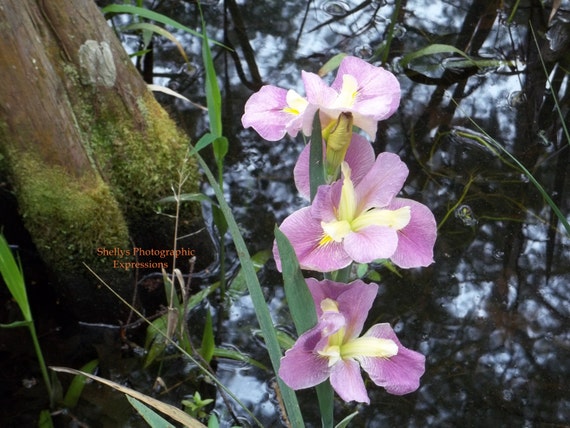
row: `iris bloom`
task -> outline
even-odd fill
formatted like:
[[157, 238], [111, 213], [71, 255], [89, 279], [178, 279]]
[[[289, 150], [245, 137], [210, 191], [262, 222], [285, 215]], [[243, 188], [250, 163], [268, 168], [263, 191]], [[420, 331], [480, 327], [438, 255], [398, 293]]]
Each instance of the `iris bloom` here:
[[415, 391], [419, 386], [419, 378], [423, 375], [425, 368], [425, 359], [423, 355], [402, 346], [389, 324], [375, 324], [363, 335], [359, 337], [368, 314], [379, 288], [376, 284], [367, 284], [359, 280], [347, 285], [327, 280], [320, 281], [310, 278], [307, 283], [314, 300], [318, 317], [317, 325], [300, 336], [292, 348], [287, 351], [281, 361], [279, 375], [288, 386], [296, 390], [316, 386], [330, 377], [331, 386], [344, 401], [356, 401], [369, 404], [369, 400], [361, 373], [360, 368], [364, 369], [376, 385], [383, 387], [391, 394], [402, 395]]
[[400, 88], [399, 83], [393, 74], [383, 68], [374, 66], [356, 57], [346, 56], [340, 64], [336, 78], [330, 87], [316, 74], [303, 71], [302, 77], [307, 97], [303, 97], [293, 90], [287, 90], [270, 85], [265, 86], [251, 96], [246, 103], [242, 123], [244, 127], [253, 127], [265, 140], [276, 141], [288, 134], [295, 137], [300, 130], [308, 137], [311, 133], [313, 116], [319, 108], [322, 128], [337, 120], [341, 113], [350, 112], [354, 118], [354, 125], [364, 130], [371, 138], [375, 137], [378, 121], [386, 119], [392, 115], [398, 107], [400, 99]]
[[[396, 154], [381, 153], [369, 170], [364, 173], [365, 164], [355, 163], [355, 174], [348, 163], [350, 159], [347, 152], [347, 161], [342, 163], [342, 179], [330, 185], [320, 185], [312, 205], [296, 211], [284, 220], [280, 228], [292, 244], [302, 269], [326, 272], [338, 270], [348, 266], [351, 262], [368, 263], [378, 259], [389, 259], [398, 266], [404, 268], [427, 266], [433, 262], [433, 248], [436, 237], [436, 221], [428, 207], [410, 199], [396, 197], [408, 176], [408, 169]], [[281, 265], [277, 248], [274, 244], [274, 256], [279, 270]], [[305, 175], [304, 167], [300, 166], [301, 172]]]

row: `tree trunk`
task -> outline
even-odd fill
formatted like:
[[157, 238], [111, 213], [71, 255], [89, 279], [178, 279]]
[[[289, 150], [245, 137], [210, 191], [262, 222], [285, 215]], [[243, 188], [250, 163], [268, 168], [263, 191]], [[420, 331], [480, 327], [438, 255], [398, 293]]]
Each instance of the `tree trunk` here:
[[[124, 270], [118, 263], [133, 261], [133, 248], [162, 249], [172, 245], [173, 225], [171, 219], [155, 214], [157, 200], [170, 194], [183, 163], [188, 141], [155, 100], [93, 0], [3, 0], [0, 9], [0, 36], [3, 42], [0, 57], [0, 168], [14, 190], [20, 213], [41, 256], [56, 277], [59, 291], [82, 319], [89, 321], [118, 320], [126, 308], [86, 269], [87, 264], [121, 295], [130, 300], [133, 290], [134, 269]], [[187, 163], [191, 174], [184, 191], [197, 191], [196, 165]], [[182, 213], [186, 221], [194, 218], [197, 211], [194, 206]], [[165, 262], [171, 267], [172, 260], [154, 256], [142, 261]], [[126, 251], [121, 259], [119, 250]]]

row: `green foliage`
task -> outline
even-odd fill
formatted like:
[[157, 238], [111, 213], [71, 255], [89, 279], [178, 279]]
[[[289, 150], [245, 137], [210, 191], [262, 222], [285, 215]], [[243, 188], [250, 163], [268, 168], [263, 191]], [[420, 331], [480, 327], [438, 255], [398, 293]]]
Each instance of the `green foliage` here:
[[[7, 242], [4, 236], [0, 234], [0, 271], [10, 293], [18, 305], [23, 315], [26, 322], [30, 322], [32, 319], [31, 311], [29, 305], [21, 264], [17, 263]], [[7, 327], [6, 325], [2, 325], [3, 327]]]
[[[130, 15], [141, 17], [167, 25], [179, 30], [183, 31], [198, 37], [203, 37], [200, 33], [193, 30], [166, 16], [141, 7], [124, 4], [125, 5], [112, 4], [101, 9], [104, 14], [132, 14]], [[222, 44], [216, 42], [218, 45], [223, 46]]]
[[[247, 290], [247, 285], [245, 275], [243, 269], [240, 269], [236, 275], [231, 282], [229, 288], [228, 292], [231, 294], [230, 298], [236, 298], [244, 294]], [[272, 256], [271, 250], [262, 250], [257, 253], [251, 256], [251, 260], [254, 268], [257, 273], [266, 263]]]
[[[331, 72], [337, 69], [342, 61], [347, 55], [346, 53], [339, 53], [334, 56], [327, 61], [319, 70], [317, 74], [322, 77]], [[320, 127], [320, 122], [319, 125]]]
[[174, 426], [161, 416], [145, 405], [138, 400], [128, 395], [126, 397], [129, 402], [135, 409], [152, 428], [175, 428]]
[[39, 342], [37, 335], [30, 308], [26, 290], [22, 267], [20, 263], [17, 263], [7, 242], [4, 236], [0, 233], [0, 272], [12, 296], [19, 306], [24, 317], [23, 321], [14, 323], [7, 325], [0, 325], [0, 327], [15, 327], [24, 326], [28, 327], [34, 346], [34, 347], [48, 394], [50, 402], [50, 406], [53, 406], [56, 399], [53, 386], [48, 374], [47, 368]]
[[[463, 132], [457, 133], [463, 137], [473, 139], [481, 144], [497, 151], [502, 155], [509, 159], [529, 180], [536, 188], [544, 199], [549, 205], [564, 227], [568, 235], [570, 235], [570, 225], [565, 215], [561, 212], [559, 208], [539, 182], [527, 168], [512, 154], [507, 150], [497, 141], [489, 135], [474, 121], [470, 118], [471, 123], [477, 128], [480, 133], [484, 135], [483, 138], [475, 133]], [[505, 162], [502, 157], [500, 158]]]
[[309, 169], [310, 183], [310, 193], [311, 201], [313, 200], [317, 192], [318, 186], [325, 184], [325, 166], [323, 160], [322, 137], [322, 133], [318, 109], [314, 116], [313, 121], [310, 148], [310, 165]]
[[[66, 408], [72, 408], [76, 406], [79, 399], [83, 391], [86, 382], [86, 378], [82, 376], [75, 376], [70, 384], [66, 393], [63, 400], [63, 403]], [[99, 360], [93, 359], [86, 364], [79, 370], [89, 373], [94, 373], [99, 364]]]
[[90, 379], [110, 387], [153, 408], [172, 418], [174, 420], [189, 428], [204, 428], [204, 425], [189, 415], [178, 408], [141, 393], [132, 389], [112, 381], [88, 373], [73, 369], [61, 367], [51, 367], [51, 369], [57, 372], [61, 372], [84, 376]]
[[[453, 68], [462, 68], [475, 67], [479, 68], [492, 67], [496, 67], [505, 64], [506, 61], [494, 59], [480, 59], [471, 57], [461, 50], [452, 45], [442, 44], [431, 44], [426, 47], [404, 55], [400, 61], [400, 66], [405, 67], [409, 66], [414, 61], [424, 57], [431, 57], [438, 54], [455, 54], [465, 59], [462, 61], [453, 61]], [[440, 61], [437, 62], [438, 67], [442, 67]]]
[[[284, 285], [285, 293], [291, 315], [299, 335], [303, 333], [316, 325], [317, 321], [317, 316], [313, 300], [302, 273], [294, 250], [287, 238], [276, 226], [274, 231], [282, 265]], [[317, 393], [320, 411], [323, 427], [332, 427], [334, 418], [334, 395], [330, 382], [326, 381], [317, 386]], [[315, 166], [321, 168], [317, 163], [310, 166]]]
[[356, 411], [346, 417], [340, 422], [334, 427], [336, 428], [346, 428], [354, 417], [358, 414], [358, 411]]
[[[280, 364], [281, 353], [277, 337], [270, 313], [257, 277], [253, 263], [237, 224], [229, 206], [226, 201], [222, 190], [206, 163], [198, 153], [196, 153], [197, 159], [213, 189], [221, 209], [227, 221], [229, 230], [236, 248], [245, 277], [248, 288], [274, 370], [278, 372]], [[303, 427], [304, 425], [298, 402], [294, 392], [278, 378], [278, 382], [288, 416], [293, 427]]]
[[285, 294], [290, 312], [297, 331], [299, 335], [303, 333], [316, 325], [317, 321], [317, 316], [313, 300], [304, 278], [293, 248], [284, 234], [276, 227], [274, 231], [282, 265]]
[[187, 64], [189, 64], [189, 60], [182, 46], [175, 36], [171, 33], [161, 27], [154, 24], [146, 23], [135, 23], [126, 26], [122, 28], [123, 31], [136, 30], [142, 31], [143, 35], [143, 40], [144, 50], [149, 45], [152, 34], [155, 33], [160, 35], [166, 38], [174, 43]]
[[40, 412], [39, 420], [38, 421], [38, 428], [54, 428], [54, 426], [50, 411], [46, 409], [45, 409]]
[[[158, 328], [154, 330], [171, 346], [175, 348], [196, 366], [201, 372], [209, 377], [213, 383], [214, 383], [230, 397], [247, 413], [258, 426], [263, 426], [255, 417], [251, 411], [241, 402], [239, 398], [226, 387], [214, 376], [202, 364], [170, 337], [167, 335], [166, 328]], [[160, 407], [163, 403], [151, 397], [145, 395], [129, 388], [125, 388], [109, 380], [72, 369], [63, 367], [50, 367], [53, 371], [65, 372], [73, 374], [81, 374], [99, 382], [110, 386], [122, 392], [125, 392], [138, 399], [146, 403], [145, 399], [153, 404], [148, 404], [162, 411]], [[101, 284], [120, 301], [131, 309], [133, 313], [150, 326], [151, 322], [139, 311], [135, 308], [103, 280], [97, 273], [87, 266], [86, 267]], [[242, 361], [252, 361], [242, 357], [243, 358], [235, 358]], [[180, 409], [174, 408], [173, 412], [177, 413]], [[168, 411], [164, 411], [170, 416], [175, 417]], [[164, 403], [167, 409], [172, 407]], [[188, 424], [184, 426], [195, 426], [197, 425]]]
[[205, 418], [208, 414], [203, 409], [214, 401], [213, 399], [202, 399], [200, 393], [196, 391], [193, 396], [191, 400], [182, 400], [182, 404], [185, 408], [185, 411], [193, 417], [201, 419]]
[[200, 354], [205, 362], [209, 363], [214, 355], [215, 343], [214, 339], [214, 335], [212, 323], [212, 317], [209, 311], [206, 311], [206, 317], [205, 324], [201, 343]]

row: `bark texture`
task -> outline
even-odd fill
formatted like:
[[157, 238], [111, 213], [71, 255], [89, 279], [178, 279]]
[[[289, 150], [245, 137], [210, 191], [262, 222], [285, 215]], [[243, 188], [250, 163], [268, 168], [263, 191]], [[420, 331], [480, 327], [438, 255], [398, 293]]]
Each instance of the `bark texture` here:
[[[97, 249], [168, 248], [172, 245], [172, 221], [156, 214], [156, 200], [169, 195], [183, 163], [188, 141], [156, 101], [125, 52], [120, 42], [92, 0], [4, 0], [0, 6], [0, 36], [3, 41], [0, 60], [0, 169], [7, 178], [17, 198], [19, 210], [40, 254], [55, 276], [59, 291], [80, 317], [89, 321], [120, 319], [125, 307], [86, 269], [84, 262], [129, 301], [133, 290], [133, 272], [116, 268], [115, 257], [103, 257]], [[186, 163], [190, 176], [184, 191], [197, 191], [197, 174], [195, 165]], [[193, 207], [182, 213], [187, 224], [195, 219], [197, 210]]]

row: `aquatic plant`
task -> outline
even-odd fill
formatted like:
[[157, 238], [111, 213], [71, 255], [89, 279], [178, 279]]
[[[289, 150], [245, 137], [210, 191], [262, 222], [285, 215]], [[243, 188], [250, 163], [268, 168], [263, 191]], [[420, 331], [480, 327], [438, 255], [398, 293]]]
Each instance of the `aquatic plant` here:
[[[377, 259], [390, 259], [397, 265], [405, 268], [427, 266], [433, 262], [433, 247], [436, 235], [436, 224], [432, 212], [424, 205], [408, 199], [395, 197], [402, 187], [408, 172], [407, 168], [396, 154], [384, 153], [377, 158], [372, 167], [359, 181], [351, 180], [351, 169], [345, 161], [342, 165], [343, 178], [331, 185], [320, 186], [312, 205], [297, 211], [284, 220], [280, 228], [288, 237], [295, 248], [301, 265], [304, 269], [328, 272], [341, 269], [353, 262], [368, 263]], [[274, 253], [278, 268], [282, 265], [275, 245]]]
[[[425, 356], [402, 346], [389, 324], [376, 324], [359, 337], [378, 288], [377, 284], [366, 284], [359, 280], [349, 283], [352, 262], [366, 263], [387, 258], [402, 268], [429, 266], [433, 261], [433, 252], [437, 231], [435, 219], [428, 207], [415, 201], [398, 197], [409, 170], [396, 154], [382, 153], [376, 158], [368, 142], [353, 130], [359, 128], [371, 137], [376, 133], [377, 122], [392, 115], [399, 103], [399, 84], [391, 73], [357, 58], [345, 57], [340, 64], [336, 78], [329, 88], [316, 74], [301, 72], [308, 98], [280, 88], [265, 86], [248, 100], [242, 120], [244, 127], [250, 126], [267, 139], [279, 139], [287, 133], [294, 137], [299, 131], [312, 138], [301, 154], [294, 169], [295, 182], [300, 193], [311, 201], [311, 205], [295, 212], [285, 219], [277, 230], [273, 251], [278, 270], [283, 270], [286, 295], [299, 338], [281, 360], [279, 375], [292, 389], [317, 388], [323, 426], [333, 426], [333, 400], [331, 386], [343, 400], [370, 403], [360, 372], [360, 367], [367, 371], [374, 383], [394, 394], [405, 394], [416, 390], [424, 370]], [[303, 279], [301, 268], [324, 273], [325, 280]], [[314, 308], [306, 301], [309, 291], [314, 301]]]
[[369, 328], [363, 336], [359, 337], [378, 290], [378, 285], [357, 280], [347, 285], [327, 280], [321, 281], [309, 278], [307, 284], [314, 300], [319, 322], [314, 327], [301, 335], [293, 347], [287, 351], [281, 362], [279, 374], [284, 381], [294, 389], [301, 389], [315, 386], [330, 377], [332, 387], [343, 400], [370, 403], [360, 371], [360, 367], [365, 370], [376, 385], [384, 387], [390, 393], [400, 395], [415, 391], [419, 386], [419, 379], [425, 369], [425, 356], [402, 346], [389, 324], [376, 324]]
[[245, 105], [242, 123], [244, 127], [252, 127], [265, 139], [275, 141], [284, 137], [286, 133], [294, 138], [301, 129], [305, 136], [311, 135], [313, 116], [318, 109], [321, 126], [325, 127], [337, 121], [341, 113], [351, 113], [354, 119], [354, 126], [358, 126], [372, 138], [376, 134], [377, 122], [388, 118], [396, 111], [400, 100], [400, 86], [394, 75], [381, 67], [376, 67], [356, 57], [347, 56], [341, 63], [335, 79], [329, 88], [317, 74], [303, 71], [302, 78], [306, 92], [306, 99], [294, 91], [267, 85], [251, 96]]

